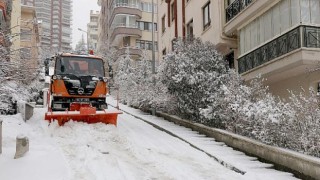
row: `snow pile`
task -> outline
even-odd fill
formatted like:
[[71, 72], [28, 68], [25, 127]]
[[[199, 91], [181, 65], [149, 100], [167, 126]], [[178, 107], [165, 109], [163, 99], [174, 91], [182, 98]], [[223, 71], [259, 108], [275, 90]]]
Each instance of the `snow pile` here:
[[[57, 147], [48, 130], [48, 123], [42, 119], [46, 109], [36, 109], [34, 115], [28, 123], [25, 123], [22, 119], [21, 114], [10, 116], [0, 116], [3, 121], [3, 136], [2, 153], [0, 156], [0, 179], [5, 180], [13, 179], [18, 180], [28, 179], [39, 180], [45, 179], [50, 180], [58, 180], [69, 179], [70, 175], [69, 168], [61, 150]], [[16, 143], [16, 137], [21, 134], [22, 134], [28, 137], [30, 145], [29, 150], [22, 158], [14, 159]]]

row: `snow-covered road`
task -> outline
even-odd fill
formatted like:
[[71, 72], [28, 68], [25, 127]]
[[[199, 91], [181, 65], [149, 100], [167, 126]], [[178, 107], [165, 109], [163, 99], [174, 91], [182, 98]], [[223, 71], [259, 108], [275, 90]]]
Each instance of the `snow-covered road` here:
[[[0, 156], [0, 180], [39, 179], [93, 180], [116, 179], [184, 179], [279, 179], [294, 179], [291, 174], [269, 169], [270, 165], [261, 163], [254, 158], [246, 156], [242, 152], [235, 151], [219, 142], [215, 142], [214, 139], [205, 137], [189, 129], [172, 124], [160, 118], [152, 116], [120, 104], [122, 109], [164, 128], [185, 140], [185, 142], [167, 133], [157, 129], [143, 121], [125, 113], [118, 117], [118, 126], [99, 124], [89, 124], [74, 122], [69, 122], [60, 127], [53, 123], [49, 125], [43, 118], [45, 109], [36, 109], [35, 114], [30, 121], [24, 123], [19, 115], [11, 116], [0, 116], [4, 121], [3, 126], [3, 152]], [[13, 160], [15, 148], [15, 136], [20, 133], [26, 134], [30, 140], [30, 150], [22, 159]], [[238, 168], [247, 173], [243, 175], [221, 165], [215, 158]], [[108, 103], [115, 104], [113, 98], [108, 98]], [[194, 148], [190, 144], [202, 149], [205, 153]], [[209, 157], [207, 153], [216, 158]]]

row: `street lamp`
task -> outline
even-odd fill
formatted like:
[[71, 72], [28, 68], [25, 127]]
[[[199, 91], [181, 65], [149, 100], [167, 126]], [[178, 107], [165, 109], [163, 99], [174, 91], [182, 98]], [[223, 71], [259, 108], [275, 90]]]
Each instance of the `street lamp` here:
[[89, 53], [89, 41], [88, 32], [84, 30], [83, 30], [80, 28], [78, 28], [78, 30], [83, 32], [86, 33], [87, 39], [87, 53]]

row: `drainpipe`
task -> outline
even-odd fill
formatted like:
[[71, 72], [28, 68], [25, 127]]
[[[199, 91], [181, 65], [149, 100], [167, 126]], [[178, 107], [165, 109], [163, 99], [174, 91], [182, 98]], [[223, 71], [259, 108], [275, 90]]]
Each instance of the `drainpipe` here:
[[185, 25], [186, 27], [185, 20], [185, 0], [182, 0], [182, 30], [183, 40], [185, 38], [186, 34], [186, 28]]
[[179, 37], [178, 36], [178, 18], [177, 14], [178, 16], [177, 9], [177, 0], [174, 0], [174, 9], [175, 23], [175, 38]]

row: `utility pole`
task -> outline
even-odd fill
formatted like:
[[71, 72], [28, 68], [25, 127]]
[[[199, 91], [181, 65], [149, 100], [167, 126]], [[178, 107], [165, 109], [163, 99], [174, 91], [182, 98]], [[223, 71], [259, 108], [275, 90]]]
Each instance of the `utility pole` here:
[[[155, 30], [154, 29], [154, 0], [152, 0], [152, 79], [154, 87], [156, 85], [155, 72], [155, 49], [154, 34]], [[156, 108], [152, 108], [152, 115], [155, 116], [156, 112]]]
[[152, 73], [154, 76], [155, 72], [155, 49], [154, 34], [155, 30], [154, 29], [154, 0], [152, 0]]

